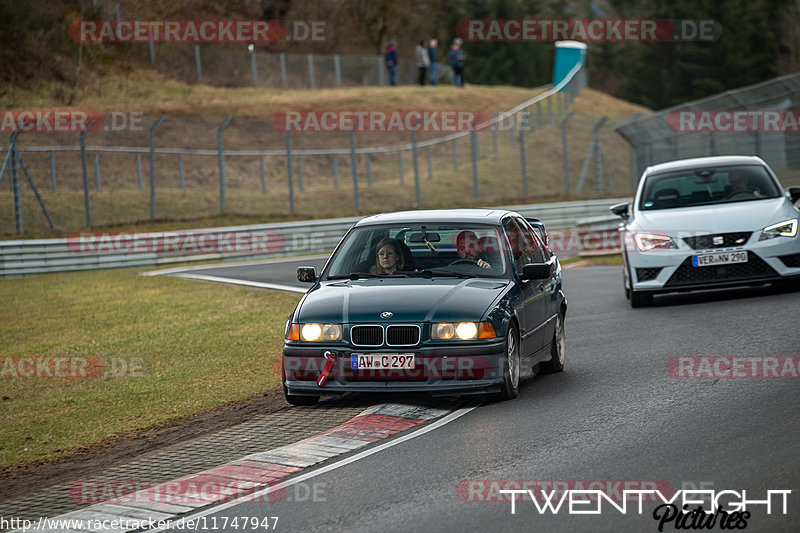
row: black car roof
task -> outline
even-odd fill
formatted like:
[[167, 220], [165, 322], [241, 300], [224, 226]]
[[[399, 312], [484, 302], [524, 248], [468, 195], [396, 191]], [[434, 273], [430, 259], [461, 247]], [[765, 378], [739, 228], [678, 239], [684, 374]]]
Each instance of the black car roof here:
[[384, 213], [369, 216], [359, 221], [356, 226], [380, 224], [408, 223], [413, 224], [430, 222], [441, 223], [470, 223], [499, 224], [504, 216], [511, 214], [519, 215], [508, 210], [486, 209], [443, 209], [439, 210], [414, 210]]

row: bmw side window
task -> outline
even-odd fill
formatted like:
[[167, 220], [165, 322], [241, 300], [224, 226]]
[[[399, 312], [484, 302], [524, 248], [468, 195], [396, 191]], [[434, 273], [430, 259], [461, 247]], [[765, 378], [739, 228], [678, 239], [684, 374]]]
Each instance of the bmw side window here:
[[509, 219], [503, 224], [510, 244], [513, 258], [513, 266], [516, 273], [521, 272], [522, 266], [527, 263], [527, 258], [520, 243], [520, 229], [514, 221], [513, 219]]
[[516, 219], [519, 226], [523, 229], [521, 233], [522, 238], [521, 243], [521, 248], [528, 258], [530, 263], [543, 263], [547, 261], [549, 257], [542, 244], [543, 240], [538, 236], [538, 232], [523, 220]]

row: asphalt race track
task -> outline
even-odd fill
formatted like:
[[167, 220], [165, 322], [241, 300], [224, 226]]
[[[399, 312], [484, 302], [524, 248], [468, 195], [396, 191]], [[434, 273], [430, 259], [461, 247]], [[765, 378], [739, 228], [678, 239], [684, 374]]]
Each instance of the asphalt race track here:
[[[602, 480], [602, 491], [626, 488], [615, 482], [633, 481], [629, 488], [670, 487], [674, 489], [747, 490], [747, 500], [765, 500], [768, 490], [790, 490], [785, 516], [779, 497], [773, 496], [772, 514], [768, 515], [763, 504], [751, 506], [746, 531], [800, 531], [799, 380], [784, 371], [782, 378], [692, 379], [669, 376], [666, 361], [675, 356], [800, 356], [800, 292], [783, 292], [766, 288], [750, 288], [660, 297], [653, 308], [632, 310], [623, 296], [620, 267], [590, 267], [564, 270], [565, 290], [570, 304], [567, 319], [567, 360], [565, 373], [524, 379], [519, 397], [511, 402], [483, 404], [447, 425], [308, 480], [305, 498], [287, 496], [281, 503], [243, 503], [206, 515], [207, 520], [245, 516], [278, 517], [277, 531], [658, 531], [659, 522], [652, 517], [656, 504], [646, 500], [641, 515], [630, 501], [625, 515], [606, 502], [600, 514], [570, 515], [566, 503], [557, 514], [538, 512], [531, 500], [518, 498], [515, 513], [496, 491], [508, 480], [539, 482], [534, 488], [549, 490], [548, 481], [566, 481], [571, 489], [601, 488], [590, 480]], [[297, 264], [316, 264], [310, 260], [287, 263], [216, 269], [213, 274], [291, 284]], [[676, 531], [675, 522], [664, 524], [664, 531]], [[739, 501], [729, 495], [721, 503]]]

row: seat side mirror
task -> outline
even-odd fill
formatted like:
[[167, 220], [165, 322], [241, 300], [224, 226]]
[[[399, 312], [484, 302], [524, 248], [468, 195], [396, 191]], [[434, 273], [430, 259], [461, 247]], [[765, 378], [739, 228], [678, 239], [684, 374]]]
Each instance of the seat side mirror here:
[[798, 186], [792, 186], [788, 188], [788, 191], [791, 199], [793, 203], [797, 202], [800, 197], [800, 187]]
[[623, 203], [615, 205], [610, 208], [611, 212], [616, 215], [621, 217], [626, 220], [629, 218], [629, 203]]
[[315, 267], [307, 266], [301, 266], [297, 268], [297, 277], [298, 281], [303, 282], [313, 283], [317, 281], [317, 277]]

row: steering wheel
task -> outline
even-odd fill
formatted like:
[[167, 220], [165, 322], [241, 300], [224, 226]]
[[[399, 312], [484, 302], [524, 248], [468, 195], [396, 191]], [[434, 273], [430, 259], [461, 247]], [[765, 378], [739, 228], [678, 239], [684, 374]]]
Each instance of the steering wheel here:
[[459, 258], [448, 265], [448, 266], [452, 266], [460, 264], [468, 264], [477, 265], [477, 261], [476, 259], [464, 258]]
[[738, 191], [731, 194], [726, 198], [730, 199], [736, 197], [736, 196], [745, 194], [750, 196], [755, 197], [755, 195], [753, 191], [747, 190], [741, 190], [743, 191]]

